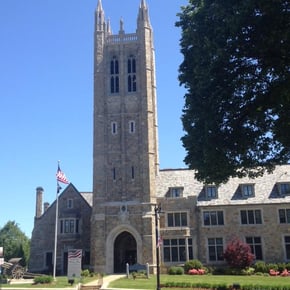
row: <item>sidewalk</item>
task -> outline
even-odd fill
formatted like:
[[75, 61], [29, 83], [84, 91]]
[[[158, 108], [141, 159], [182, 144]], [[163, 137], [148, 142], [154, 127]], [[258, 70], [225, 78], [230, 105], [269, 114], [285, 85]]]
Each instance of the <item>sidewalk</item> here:
[[111, 275], [103, 277], [103, 283], [101, 289], [111, 289], [109, 288], [108, 287], [109, 283], [113, 281], [121, 278], [126, 277], [126, 275], [124, 274], [119, 275], [115, 274], [117, 275]]
[[[121, 275], [115, 274], [114, 275], [110, 275], [106, 276], [103, 277], [102, 285], [101, 289], [114, 289], [112, 288], [108, 288], [109, 283], [120, 278], [126, 277], [126, 275], [124, 274], [119, 274]], [[90, 286], [99, 285], [99, 281], [98, 280], [94, 280], [94, 281], [84, 284], [84, 286]], [[123, 290], [125, 290], [124, 288]]]

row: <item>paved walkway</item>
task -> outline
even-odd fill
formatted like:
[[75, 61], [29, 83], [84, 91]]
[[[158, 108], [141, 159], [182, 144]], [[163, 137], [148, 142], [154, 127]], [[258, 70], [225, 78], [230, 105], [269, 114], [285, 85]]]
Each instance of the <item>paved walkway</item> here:
[[123, 274], [121, 275], [110, 275], [103, 277], [103, 283], [101, 289], [111, 289], [109, 288], [108, 287], [109, 283], [113, 281], [121, 278], [125, 277], [127, 276]]
[[[121, 275], [115, 274], [114, 275], [110, 275], [106, 276], [103, 277], [103, 281], [101, 289], [114, 289], [112, 288], [108, 288], [109, 283], [120, 278], [126, 277], [126, 275], [124, 274], [119, 274]], [[98, 280], [94, 280], [94, 281], [84, 284], [90, 286], [96, 285], [98, 284]], [[125, 290], [124, 288], [123, 290]]]

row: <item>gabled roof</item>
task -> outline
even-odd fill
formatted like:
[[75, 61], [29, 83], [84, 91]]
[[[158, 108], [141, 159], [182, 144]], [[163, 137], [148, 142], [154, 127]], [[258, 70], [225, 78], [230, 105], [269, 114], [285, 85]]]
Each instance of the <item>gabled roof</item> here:
[[[80, 193], [72, 183], [71, 183], [67, 185], [63, 191], [59, 194], [58, 199], [61, 199], [66, 193], [72, 189], [75, 194], [79, 195], [80, 198], [83, 199], [86, 204], [91, 208], [92, 206], [92, 198], [93, 194], [90, 192], [86, 192]], [[47, 213], [55, 206], [56, 202], [56, 200], [54, 200], [47, 209], [42, 215], [41, 217], [45, 215]]]

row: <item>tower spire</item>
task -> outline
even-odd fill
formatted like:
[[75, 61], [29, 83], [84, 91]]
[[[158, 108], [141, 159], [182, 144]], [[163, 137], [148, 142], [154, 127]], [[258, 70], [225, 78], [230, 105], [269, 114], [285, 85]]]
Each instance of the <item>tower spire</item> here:
[[103, 1], [99, 0], [98, 1], [96, 12], [96, 18], [95, 16], [96, 22], [96, 30], [101, 31], [105, 28], [105, 18], [104, 11], [102, 6], [102, 2]]
[[151, 26], [150, 23], [148, 11], [148, 9], [147, 5], [146, 0], [141, 0], [139, 8], [138, 19], [138, 26], [149, 27]]

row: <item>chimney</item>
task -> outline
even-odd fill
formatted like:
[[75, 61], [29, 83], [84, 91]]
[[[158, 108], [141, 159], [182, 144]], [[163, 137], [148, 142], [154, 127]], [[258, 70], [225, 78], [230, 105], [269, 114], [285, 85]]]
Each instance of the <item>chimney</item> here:
[[43, 197], [43, 193], [44, 189], [41, 187], [37, 187], [36, 190], [36, 210], [35, 217], [38, 218], [42, 215], [42, 209]]

